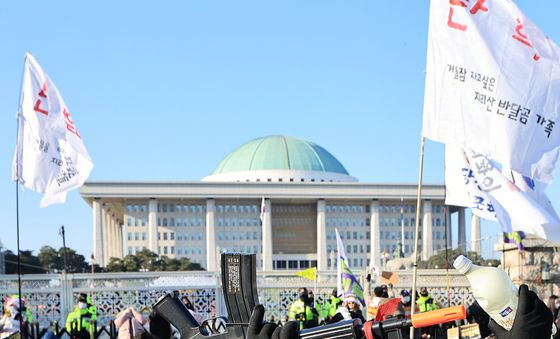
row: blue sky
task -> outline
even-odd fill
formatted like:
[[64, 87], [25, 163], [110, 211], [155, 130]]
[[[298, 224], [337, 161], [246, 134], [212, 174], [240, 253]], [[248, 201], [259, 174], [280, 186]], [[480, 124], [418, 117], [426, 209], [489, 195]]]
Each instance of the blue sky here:
[[[0, 202], [3, 214], [0, 238], [4, 246], [16, 251], [15, 185], [11, 180], [11, 164], [16, 135], [16, 119], [24, 52], [32, 53], [60, 90], [95, 164], [89, 180], [198, 180], [210, 173], [222, 158], [244, 142], [264, 135], [281, 134], [299, 137], [322, 145], [339, 159], [351, 174], [363, 182], [417, 182], [429, 5], [429, 1], [336, 1], [324, 0], [244, 1], [66, 1], [5, 1], [0, 4], [0, 127]], [[39, 194], [26, 190], [20, 193], [21, 249], [38, 250], [43, 244], [59, 248], [63, 243], [57, 232], [61, 224], [66, 226], [67, 245], [88, 257], [92, 250], [92, 211], [76, 191], [70, 193], [66, 204], [39, 209]], [[557, 20], [560, 2], [552, 0], [525, 0], [516, 2], [529, 18], [556, 42], [560, 42], [560, 27]], [[443, 146], [427, 141], [423, 175], [425, 183], [443, 183]], [[559, 184], [557, 178], [547, 192], [557, 210], [560, 206]], [[494, 237], [500, 231], [497, 224], [483, 223], [483, 237]], [[485, 256], [490, 254], [491, 240], [483, 245]]]

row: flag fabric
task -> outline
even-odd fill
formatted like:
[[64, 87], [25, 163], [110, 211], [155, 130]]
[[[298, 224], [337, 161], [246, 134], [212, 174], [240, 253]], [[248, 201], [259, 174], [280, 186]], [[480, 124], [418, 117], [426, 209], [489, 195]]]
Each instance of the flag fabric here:
[[93, 164], [69, 111], [56, 87], [31, 54], [27, 53], [25, 57], [25, 64], [19, 110], [17, 114], [18, 124], [18, 138], [14, 157], [12, 179], [32, 190], [44, 194], [40, 206], [44, 207], [54, 203], [65, 203], [67, 191], [81, 186], [85, 181], [93, 168]]
[[[463, 153], [466, 158], [463, 170], [464, 188], [472, 198], [469, 203], [460, 206], [470, 207], [473, 213], [486, 212], [480, 216], [494, 213], [494, 218], [501, 224], [503, 232], [521, 231], [555, 242], [560, 242], [560, 220], [551, 205], [542, 204], [544, 200], [550, 204], [543, 192], [537, 192], [523, 191], [512, 181], [502, 174], [495, 162], [478, 153], [471, 151], [467, 151]], [[528, 182], [527, 178], [518, 182]]]
[[525, 233], [522, 231], [515, 231], [511, 232], [503, 232], [503, 242], [506, 243], [513, 243], [517, 245], [518, 249], [521, 253], [524, 249], [524, 246], [522, 242], [522, 240], [526, 238]]
[[337, 250], [338, 254], [337, 261], [337, 295], [344, 299], [346, 296], [351, 295], [355, 296], [360, 302], [364, 307], [365, 305], [364, 292], [362, 287], [357, 279], [349, 268], [343, 244], [337, 229], [335, 229], [337, 242]]
[[312, 268], [307, 269], [296, 272], [296, 275], [304, 278], [310, 280], [315, 281], [317, 277], [317, 271], [316, 267], [312, 267]]
[[264, 223], [264, 218], [266, 210], [265, 199], [263, 196], [262, 198], [260, 210], [260, 217], [261, 223]]
[[378, 307], [374, 321], [377, 322], [382, 321], [387, 319], [387, 317], [394, 315], [396, 310], [397, 310], [398, 306], [401, 301], [401, 298], [391, 298], [382, 304]]
[[472, 213], [484, 219], [490, 220], [498, 222], [494, 208], [490, 199], [487, 195], [473, 178], [472, 169], [468, 161], [464, 150], [451, 145], [445, 145], [445, 204], [451, 206], [461, 206], [471, 208]]
[[431, 1], [422, 135], [432, 140], [476, 151], [507, 167], [539, 181], [551, 183], [560, 144], [560, 119], [558, 109], [560, 105], [560, 48], [547, 37], [509, 0], [494, 1], [482, 0], [456, 0], [452, 1]]

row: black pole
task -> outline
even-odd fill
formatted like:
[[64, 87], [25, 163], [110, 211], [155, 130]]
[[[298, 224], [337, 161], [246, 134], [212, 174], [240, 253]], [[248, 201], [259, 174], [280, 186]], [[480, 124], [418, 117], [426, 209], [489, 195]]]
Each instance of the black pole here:
[[66, 273], [67, 271], [67, 260], [66, 253], [65, 236], [65, 232], [64, 225], [62, 225], [60, 229], [60, 235], [62, 236], [63, 244], [63, 249], [62, 247], [63, 255], [63, 272]]
[[22, 297], [22, 289], [21, 270], [21, 266], [20, 243], [20, 238], [19, 215], [19, 197], [18, 182], [17, 180], [15, 185], [16, 195], [16, 227], [17, 249], [17, 263], [18, 285], [19, 311], [20, 315], [19, 319], [20, 331], [23, 339], [23, 317], [24, 315], [22, 311], [23, 310]]

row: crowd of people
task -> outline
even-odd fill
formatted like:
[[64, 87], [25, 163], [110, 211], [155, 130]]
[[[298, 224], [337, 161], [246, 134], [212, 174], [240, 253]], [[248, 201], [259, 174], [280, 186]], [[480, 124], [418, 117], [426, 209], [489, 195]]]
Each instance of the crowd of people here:
[[[391, 317], [402, 318], [409, 318], [415, 313], [429, 312], [442, 307], [430, 295], [427, 288], [420, 288], [417, 294], [416, 307], [413, 313], [411, 295], [410, 290], [402, 290], [396, 294], [392, 286], [382, 285], [373, 288], [373, 295], [364, 294], [366, 307], [362, 309], [362, 301], [356, 296], [351, 294], [339, 295], [336, 288], [322, 304], [316, 302], [313, 292], [304, 287], [298, 289], [297, 298], [289, 307], [287, 316], [276, 324], [274, 317], [269, 320], [277, 329], [275, 338], [285, 339], [298, 338], [297, 332], [302, 330], [346, 320], [359, 319], [362, 323], [366, 321], [384, 321]], [[560, 325], [560, 298], [554, 295], [550, 296], [546, 305], [533, 291], [529, 291], [527, 285], [522, 285], [519, 290], [519, 304], [513, 328], [509, 331], [505, 331], [490, 318], [478, 303], [474, 303], [467, 308], [467, 322], [478, 324], [482, 338], [551, 338], [560, 339], [560, 333], [551, 332], [552, 324]], [[174, 337], [172, 326], [156, 312], [151, 312], [147, 317], [130, 306], [118, 314], [113, 321], [120, 339], [166, 339]], [[97, 311], [88, 294], [80, 293], [77, 297], [75, 308], [68, 314], [64, 330], [74, 338], [82, 339], [91, 338], [92, 325], [97, 318]], [[33, 320], [32, 315], [18, 295], [13, 295], [4, 302], [4, 312], [0, 320], [0, 339], [6, 338], [20, 331], [20, 319], [24, 327], [22, 333]], [[415, 338], [435, 338], [444, 337], [445, 324], [416, 330]], [[203, 319], [195, 310], [194, 306], [187, 296], [182, 296], [181, 300], [186, 309], [201, 323]], [[254, 317], [260, 318], [261, 323], [264, 316], [264, 308], [259, 305], [253, 312], [250, 323], [255, 321]], [[258, 326], [254, 325], [255, 335], [248, 334], [247, 339], [256, 339], [269, 338], [258, 335]], [[401, 338], [409, 338], [410, 328], [401, 328]], [[52, 332], [47, 332], [46, 337], [55, 338]], [[531, 336], [519, 336], [523, 334], [531, 334]]]

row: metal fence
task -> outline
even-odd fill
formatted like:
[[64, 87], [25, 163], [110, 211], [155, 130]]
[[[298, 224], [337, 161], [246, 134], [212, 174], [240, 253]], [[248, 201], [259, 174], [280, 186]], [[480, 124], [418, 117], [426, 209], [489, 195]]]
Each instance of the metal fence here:
[[[187, 295], [193, 303], [196, 310], [203, 318], [209, 318], [227, 315], [221, 292], [221, 280], [217, 272], [149, 272], [127, 273], [63, 274], [24, 275], [22, 279], [22, 295], [33, 317], [33, 321], [43, 328], [55, 321], [64, 325], [68, 313], [72, 310], [78, 293], [88, 293], [97, 309], [99, 324], [105, 326], [122, 310], [130, 306], [134, 307], [138, 310], [149, 312], [153, 303], [168, 290], [177, 290], [182, 295]], [[319, 272], [317, 281], [310, 281], [297, 276], [292, 272], [260, 272], [257, 277], [259, 300], [267, 311], [267, 318], [273, 316], [279, 320], [286, 315], [290, 304], [297, 298], [297, 288], [306, 287], [314, 290], [316, 304], [321, 305], [327, 300], [336, 284], [336, 274], [332, 272]], [[417, 287], [428, 287], [433, 298], [443, 305], [466, 305], [474, 301], [468, 283], [464, 276], [450, 271], [448, 277], [445, 270], [419, 270], [418, 274]], [[7, 297], [18, 292], [17, 275], [0, 275], [0, 296], [3, 303]], [[410, 289], [412, 285], [412, 272], [401, 270], [398, 274], [398, 282], [393, 288], [393, 292], [396, 296], [401, 289]]]

